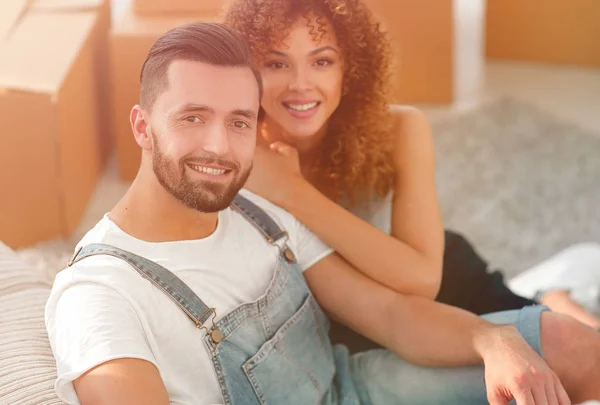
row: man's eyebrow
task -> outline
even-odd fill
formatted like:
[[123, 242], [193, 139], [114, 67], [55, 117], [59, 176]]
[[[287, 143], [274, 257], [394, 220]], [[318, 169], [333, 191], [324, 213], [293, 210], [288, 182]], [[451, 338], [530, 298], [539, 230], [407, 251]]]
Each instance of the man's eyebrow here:
[[193, 113], [215, 113], [214, 109], [206, 105], [192, 103], [188, 103], [173, 109], [167, 113], [167, 118], [170, 120], [177, 120], [181, 115]]
[[[180, 114], [191, 113], [199, 113], [204, 112], [211, 113], [215, 113], [215, 110], [213, 108], [206, 105], [192, 103], [188, 103], [174, 110], [169, 116], [175, 116]], [[257, 119], [257, 113], [250, 109], [236, 109], [232, 111], [231, 110], [231, 114], [245, 117], [252, 120]]]
[[242, 116], [247, 118], [253, 120], [257, 119], [257, 114], [253, 110], [245, 109], [237, 109], [233, 111], [232, 110], [232, 114]]
[[177, 115], [177, 113], [196, 112], [205, 112], [214, 113], [214, 109], [210, 107], [205, 105], [192, 103], [188, 103], [178, 108], [174, 111]]

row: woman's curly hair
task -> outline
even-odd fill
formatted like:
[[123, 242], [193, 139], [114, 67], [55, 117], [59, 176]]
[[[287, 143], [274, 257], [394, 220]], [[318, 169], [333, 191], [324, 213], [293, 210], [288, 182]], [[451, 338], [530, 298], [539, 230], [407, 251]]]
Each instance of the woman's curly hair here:
[[366, 5], [360, 0], [233, 0], [228, 7], [224, 22], [243, 35], [249, 43], [256, 62], [260, 63], [268, 50], [282, 44], [292, 25], [300, 18], [305, 18], [317, 42], [327, 31], [327, 22], [331, 24], [342, 52], [345, 67], [341, 102], [329, 121], [328, 129], [310, 179], [323, 193], [336, 202], [356, 203], [375, 193], [380, 196], [386, 195], [392, 188], [394, 173], [391, 155], [393, 146], [389, 108], [390, 75], [392, 58], [390, 44], [387, 36]]

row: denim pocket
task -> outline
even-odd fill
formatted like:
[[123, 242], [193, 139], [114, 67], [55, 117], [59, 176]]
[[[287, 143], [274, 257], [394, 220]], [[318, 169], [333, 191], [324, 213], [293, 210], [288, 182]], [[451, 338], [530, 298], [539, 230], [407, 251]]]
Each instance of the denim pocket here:
[[271, 405], [287, 404], [292, 405], [296, 404], [301, 405], [320, 404], [324, 396], [330, 388], [335, 372], [335, 365], [331, 345], [328, 338], [328, 321], [313, 297], [310, 293], [301, 306], [292, 317], [283, 324], [271, 339], [266, 342], [255, 355], [243, 365], [243, 369], [261, 403]]

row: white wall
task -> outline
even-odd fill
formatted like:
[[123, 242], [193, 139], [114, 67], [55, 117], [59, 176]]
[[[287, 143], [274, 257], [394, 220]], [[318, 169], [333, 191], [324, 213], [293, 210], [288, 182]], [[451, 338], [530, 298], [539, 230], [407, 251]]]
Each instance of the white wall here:
[[467, 103], [472, 102], [478, 91], [482, 88], [484, 77], [485, 57], [484, 53], [485, 15], [486, 0], [454, 0], [453, 4], [454, 20], [454, 86], [456, 103]]

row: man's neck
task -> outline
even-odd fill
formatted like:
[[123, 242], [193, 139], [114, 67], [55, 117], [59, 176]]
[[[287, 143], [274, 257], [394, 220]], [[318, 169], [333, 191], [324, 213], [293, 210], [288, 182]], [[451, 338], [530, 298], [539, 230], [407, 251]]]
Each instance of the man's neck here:
[[208, 237], [215, 231], [218, 220], [218, 213], [202, 213], [196, 210], [189, 208], [172, 196], [158, 181], [154, 175], [147, 170], [141, 170], [130, 188], [124, 196], [109, 213], [109, 218], [126, 233], [136, 238], [149, 242], [163, 242], [200, 239]]

